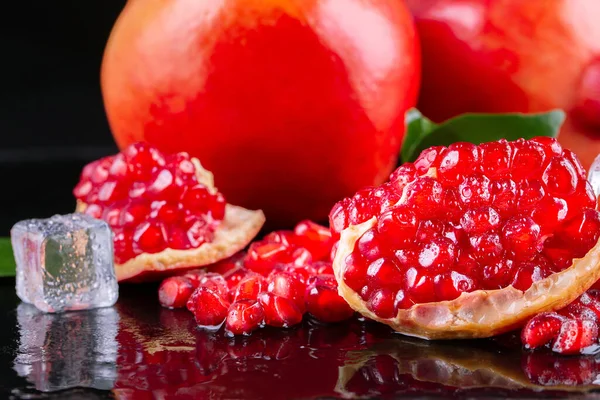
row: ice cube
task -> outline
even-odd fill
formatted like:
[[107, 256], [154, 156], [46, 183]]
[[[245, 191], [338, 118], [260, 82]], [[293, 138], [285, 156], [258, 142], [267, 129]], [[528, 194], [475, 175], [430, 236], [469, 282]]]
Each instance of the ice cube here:
[[600, 195], [600, 155], [598, 155], [592, 164], [589, 169], [588, 175], [588, 179], [595, 193], [596, 197]]
[[49, 314], [41, 312], [31, 305], [23, 303], [17, 307], [17, 319], [19, 331], [19, 342], [14, 364], [14, 368], [18, 375], [33, 383], [38, 391], [48, 392], [79, 387], [86, 387], [104, 390], [113, 389], [117, 376], [116, 364], [118, 351], [117, 335], [119, 327], [119, 315], [113, 306], [85, 312], [70, 312], [59, 314]]
[[113, 255], [112, 233], [106, 222], [81, 214], [70, 214], [62, 216], [58, 215], [48, 219], [34, 219], [22, 221], [14, 225], [11, 231], [11, 239], [17, 268], [16, 281], [17, 294], [22, 301], [32, 304], [44, 312], [58, 312], [112, 306], [118, 298], [118, 286], [114, 270]]

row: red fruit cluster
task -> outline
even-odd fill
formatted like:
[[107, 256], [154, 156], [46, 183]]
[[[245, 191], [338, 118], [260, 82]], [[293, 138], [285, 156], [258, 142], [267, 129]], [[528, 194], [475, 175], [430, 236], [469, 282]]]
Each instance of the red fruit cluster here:
[[89, 164], [83, 169], [80, 180], [74, 190], [75, 197], [86, 205], [84, 213], [107, 221], [114, 233], [114, 246], [115, 258], [118, 263], [123, 263], [142, 253], [156, 253], [166, 249], [187, 249], [196, 248], [204, 243], [212, 241], [214, 230], [220, 221], [224, 219], [226, 203], [222, 195], [198, 181], [196, 167], [187, 153], [164, 155], [155, 148], [143, 143], [138, 143], [130, 146], [117, 155], [103, 158]]
[[298, 223], [294, 231], [277, 231], [250, 245], [247, 254], [239, 254], [212, 267], [210, 272], [199, 270], [191, 271], [182, 276], [171, 277], [164, 280], [159, 289], [159, 301], [164, 307], [175, 308], [186, 306], [193, 313], [198, 324], [210, 328], [218, 328], [225, 322], [227, 331], [234, 335], [247, 334], [265, 325], [276, 327], [288, 327], [300, 324], [306, 311], [322, 322], [335, 322], [347, 319], [353, 315], [353, 311], [337, 293], [337, 283], [333, 275], [330, 259], [333, 240], [329, 229], [309, 221]]
[[331, 228], [337, 236], [346, 228], [374, 219], [375, 225], [359, 239], [352, 254], [345, 261], [344, 282], [367, 303], [368, 308], [384, 319], [415, 304], [456, 299], [461, 293], [482, 289], [499, 289], [511, 285], [520, 290], [526, 290], [535, 282], [568, 267], [573, 259], [585, 255], [598, 240], [600, 233], [600, 213], [595, 210], [596, 200], [583, 168], [573, 153], [563, 149], [555, 139], [542, 137], [526, 140], [489, 142], [478, 146], [468, 143], [456, 143], [446, 147], [433, 147], [423, 151], [415, 162], [402, 165], [390, 177], [390, 181], [379, 187], [365, 189], [335, 205], [330, 215]]
[[600, 302], [600, 290], [589, 290], [572, 303], [560, 311], [538, 314], [529, 321], [522, 330], [521, 339], [526, 348], [532, 349], [549, 345], [554, 352], [564, 354], [573, 354], [582, 353], [591, 346], [597, 346], [599, 342]]

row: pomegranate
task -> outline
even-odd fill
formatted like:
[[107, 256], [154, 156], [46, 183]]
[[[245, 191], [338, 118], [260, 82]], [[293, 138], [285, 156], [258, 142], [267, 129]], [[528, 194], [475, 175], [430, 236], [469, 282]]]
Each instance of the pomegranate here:
[[383, 322], [404, 333], [431, 339], [444, 338], [487, 337], [518, 327], [533, 315], [565, 306], [587, 290], [600, 276], [599, 260], [600, 212], [595, 210], [596, 199], [577, 158], [554, 139], [544, 137], [510, 142], [503, 140], [478, 146], [460, 142], [447, 147], [434, 147], [424, 150], [415, 162], [403, 165], [392, 174], [390, 181], [378, 187], [365, 189], [335, 205], [330, 216], [332, 229], [340, 239], [333, 266], [341, 294], [353, 309], [370, 318]]
[[159, 299], [162, 306], [169, 308], [176, 308], [187, 302], [187, 307], [194, 315], [198, 325], [211, 329], [218, 329], [224, 322], [229, 335], [247, 335], [265, 325], [276, 327], [289, 327], [300, 324], [306, 311], [321, 322], [339, 322], [350, 318], [355, 313], [337, 293], [337, 285], [329, 259], [333, 242], [330, 230], [311, 221], [301, 221], [293, 231], [278, 231], [270, 233], [262, 240], [251, 244], [248, 253], [240, 253], [211, 267], [211, 273], [204, 270], [187, 271], [184, 275], [165, 279], [159, 288]]
[[137, 142], [115, 156], [110, 156], [88, 164], [82, 171], [80, 180], [74, 190], [78, 211], [107, 221], [114, 233], [114, 249], [117, 278], [121, 280], [133, 280], [150, 279], [158, 274], [171, 273], [175, 270], [214, 263], [239, 251], [257, 234], [264, 222], [264, 214], [260, 211], [252, 211], [226, 204], [225, 199], [214, 186], [212, 174], [204, 169], [198, 160], [185, 153], [166, 155], [148, 144]]
[[107, 46], [102, 66], [102, 91], [109, 122], [118, 145], [123, 149], [134, 142], [147, 141], [166, 152], [188, 151], [218, 176], [220, 189], [231, 202], [253, 209], [264, 209], [271, 225], [290, 226], [303, 218], [325, 220], [332, 203], [364, 186], [380, 184], [394, 167], [403, 137], [405, 112], [415, 105], [420, 77], [420, 52], [412, 18], [401, 0], [343, 0], [205, 1], [187, 0], [172, 2], [157, 0], [130, 0], [115, 25]]
[[600, 29], [597, 22], [600, 18], [600, 3], [595, 0], [504, 0], [500, 1], [478, 0], [406, 0], [414, 16], [423, 51], [423, 80], [418, 107], [426, 116], [438, 122], [466, 112], [541, 112], [556, 108], [564, 109], [569, 116], [558, 138], [563, 145], [574, 150], [587, 169], [600, 150]]

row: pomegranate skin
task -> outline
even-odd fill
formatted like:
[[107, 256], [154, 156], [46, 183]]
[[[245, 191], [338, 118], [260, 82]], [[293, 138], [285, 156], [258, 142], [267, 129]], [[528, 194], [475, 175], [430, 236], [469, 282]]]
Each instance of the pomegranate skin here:
[[567, 119], [559, 137], [562, 145], [575, 151], [586, 169], [600, 151], [600, 24], [600, 1], [590, 0], [407, 0], [408, 5], [414, 16], [423, 51], [423, 78], [418, 107], [424, 114], [435, 121], [441, 121], [465, 112], [541, 112], [556, 108], [564, 109], [567, 113]]
[[420, 81], [420, 50], [411, 14], [400, 0], [181, 0], [174, 2], [159, 0], [130, 0], [116, 23], [105, 51], [101, 80], [105, 107], [116, 142], [122, 148], [136, 141], [148, 141], [164, 152], [188, 151], [217, 176], [219, 189], [235, 204], [263, 209], [272, 225], [289, 225], [301, 219], [325, 220], [332, 203], [363, 187], [383, 183], [395, 165], [404, 133], [404, 113], [415, 105]]

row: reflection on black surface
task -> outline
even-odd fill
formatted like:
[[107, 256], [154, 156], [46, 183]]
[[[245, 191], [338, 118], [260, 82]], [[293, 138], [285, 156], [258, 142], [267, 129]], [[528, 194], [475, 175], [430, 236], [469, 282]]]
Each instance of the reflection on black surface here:
[[17, 317], [20, 335], [18, 351], [14, 364], [15, 371], [33, 384], [37, 390], [46, 392], [62, 390], [77, 387], [85, 387], [106, 390], [112, 389], [117, 375], [116, 361], [118, 348], [116, 339], [119, 317], [114, 307], [60, 314], [45, 314], [28, 304], [22, 303], [17, 307]]
[[600, 373], [600, 356], [562, 357], [546, 352], [525, 353], [521, 350], [518, 337], [511, 335], [492, 340], [443, 342], [427, 342], [395, 334], [383, 325], [357, 320], [335, 325], [322, 325], [309, 319], [296, 329], [263, 329], [248, 337], [228, 338], [222, 332], [212, 333], [197, 329], [191, 314], [185, 310], [164, 310], [156, 302], [156, 287], [143, 286], [122, 287], [120, 300], [114, 308], [58, 315], [42, 314], [29, 305], [20, 305], [17, 310], [21, 337], [14, 369], [34, 384], [38, 390], [51, 391], [78, 386], [112, 390], [111, 395], [119, 399], [192, 399], [196, 398], [227, 399], [274, 399], [334, 397], [341, 398], [394, 398], [399, 396], [512, 397], [566, 397], [594, 389]]
[[579, 392], [599, 389], [600, 360], [592, 356], [570, 357], [559, 356], [545, 351], [525, 353], [518, 347], [503, 347], [495, 341], [459, 342], [428, 342], [407, 338], [398, 338], [391, 340], [385, 340], [366, 350], [347, 352], [345, 365], [340, 371], [336, 391], [345, 397], [411, 394], [425, 393], [434, 394], [467, 392], [472, 395], [488, 395], [504, 392], [509, 398], [511, 393], [521, 395], [538, 393], [544, 390], [544, 396], [566, 397], [571, 392]]

